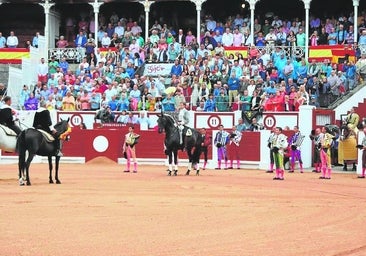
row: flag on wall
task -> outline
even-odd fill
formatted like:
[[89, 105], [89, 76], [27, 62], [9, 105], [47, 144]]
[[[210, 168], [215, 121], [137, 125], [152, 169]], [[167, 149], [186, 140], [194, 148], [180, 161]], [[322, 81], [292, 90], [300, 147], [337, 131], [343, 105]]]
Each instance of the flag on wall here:
[[313, 60], [314, 58], [317, 62], [321, 62], [325, 59], [327, 59], [331, 61], [331, 63], [338, 63], [339, 59], [343, 57], [344, 59], [347, 54], [349, 56], [349, 60], [355, 61], [355, 50], [353, 49], [347, 45], [331, 45], [333, 46], [326, 45], [323, 45], [319, 46], [313, 46], [309, 47], [309, 62]]

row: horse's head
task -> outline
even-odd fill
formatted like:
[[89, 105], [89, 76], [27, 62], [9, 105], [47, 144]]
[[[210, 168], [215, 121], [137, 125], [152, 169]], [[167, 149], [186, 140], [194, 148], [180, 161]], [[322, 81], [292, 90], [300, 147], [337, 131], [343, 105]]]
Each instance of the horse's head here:
[[348, 126], [349, 125], [343, 124], [340, 129], [340, 139], [342, 140], [347, 139], [351, 134], [352, 136], [353, 132]]
[[66, 120], [62, 120], [55, 125], [54, 128], [57, 132], [57, 134], [59, 137], [62, 133], [63, 134], [69, 130], [69, 118]]
[[164, 114], [163, 113], [157, 116], [159, 117], [157, 121], [158, 125], [158, 132], [161, 133], [164, 131], [166, 132], [170, 130], [172, 128], [176, 126], [174, 126], [175, 122], [174, 120], [170, 115]]
[[163, 132], [166, 126], [166, 117], [162, 114], [164, 113], [162, 113], [158, 115], [158, 121], [157, 119], [158, 127], [158, 132], [161, 133]]

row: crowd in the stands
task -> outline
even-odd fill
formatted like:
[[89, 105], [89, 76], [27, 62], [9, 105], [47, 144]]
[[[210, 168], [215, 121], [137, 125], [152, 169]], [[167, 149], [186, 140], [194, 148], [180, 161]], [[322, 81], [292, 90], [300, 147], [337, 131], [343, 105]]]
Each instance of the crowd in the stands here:
[[[67, 111], [80, 110], [100, 110], [113, 112], [146, 110], [151, 111], [175, 111], [181, 102], [185, 102], [188, 109], [199, 111], [297, 111], [302, 104], [320, 106], [319, 99], [323, 97], [331, 101], [355, 88], [366, 77], [366, 51], [363, 55], [362, 48], [366, 43], [366, 14], [362, 11], [358, 21], [359, 33], [354, 41], [353, 29], [354, 23], [353, 14], [323, 19], [312, 17], [309, 26], [311, 33], [310, 38], [305, 38], [305, 22], [299, 19], [289, 20], [275, 16], [262, 19], [255, 19], [254, 35], [250, 35], [250, 23], [248, 17], [243, 17], [239, 14], [222, 21], [217, 21], [210, 15], [205, 15], [202, 30], [202, 37], [197, 40], [192, 32], [170, 27], [155, 21], [149, 30], [149, 38], [143, 38], [141, 28], [136, 21], [120, 17], [114, 12], [110, 17], [100, 15], [99, 21], [100, 27], [99, 31], [95, 31], [93, 18], [84, 17], [77, 23], [78, 33], [75, 38], [66, 23], [65, 36], [61, 36], [57, 43], [57, 47], [62, 48], [72, 45], [85, 50], [85, 56], [74, 73], [65, 59], [40, 60], [38, 67], [38, 83], [34, 85], [25, 85], [20, 93], [20, 108], [28, 110], [37, 109], [41, 101], [45, 101], [48, 108]], [[346, 56], [341, 63], [332, 63], [327, 59], [317, 62], [289, 55], [282, 46], [304, 46], [308, 39], [309, 45], [334, 44], [349, 45], [355, 50], [355, 56]], [[159, 62], [173, 63], [169, 77], [150, 77], [142, 75], [138, 70], [144, 63]], [[226, 46], [248, 46], [248, 52], [225, 52]], [[94, 33], [98, 34], [98, 42], [94, 42]], [[257, 46], [269, 46], [260, 51]]]

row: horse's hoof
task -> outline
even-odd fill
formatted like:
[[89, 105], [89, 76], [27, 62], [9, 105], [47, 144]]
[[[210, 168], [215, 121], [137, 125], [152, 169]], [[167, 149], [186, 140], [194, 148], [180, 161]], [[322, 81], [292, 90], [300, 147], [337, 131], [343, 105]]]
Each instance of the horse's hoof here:
[[53, 184], [54, 183], [53, 180], [49, 180], [49, 184]]
[[177, 176], [177, 170], [174, 171], [174, 176]]
[[27, 186], [31, 186], [31, 182], [27, 182], [26, 184]]
[[62, 183], [58, 180], [56, 180], [56, 184], [60, 184]]
[[196, 172], [196, 176], [199, 176], [200, 174], [198, 169]]
[[168, 174], [166, 175], [171, 176], [171, 171], [168, 171]]

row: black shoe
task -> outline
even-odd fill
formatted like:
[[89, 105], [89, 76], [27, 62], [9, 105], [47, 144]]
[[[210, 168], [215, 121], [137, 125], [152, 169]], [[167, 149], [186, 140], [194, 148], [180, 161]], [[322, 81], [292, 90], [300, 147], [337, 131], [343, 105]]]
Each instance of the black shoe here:
[[280, 178], [278, 177], [274, 177], [273, 180], [280, 180]]
[[233, 169], [233, 167], [229, 167], [226, 169]]
[[315, 173], [319, 172], [315, 169], [313, 170], [311, 171]]
[[363, 179], [366, 177], [364, 176], [359, 176], [356, 178]]
[[221, 170], [221, 168], [217, 168], [219, 167], [215, 168], [215, 170]]
[[294, 173], [294, 171], [289, 171], [289, 173]]
[[267, 173], [273, 173], [273, 171], [272, 170], [268, 170], [268, 171], [265, 172]]
[[331, 179], [331, 177], [325, 177], [325, 179]]
[[325, 179], [325, 177], [321, 176], [320, 175], [319, 179]]

